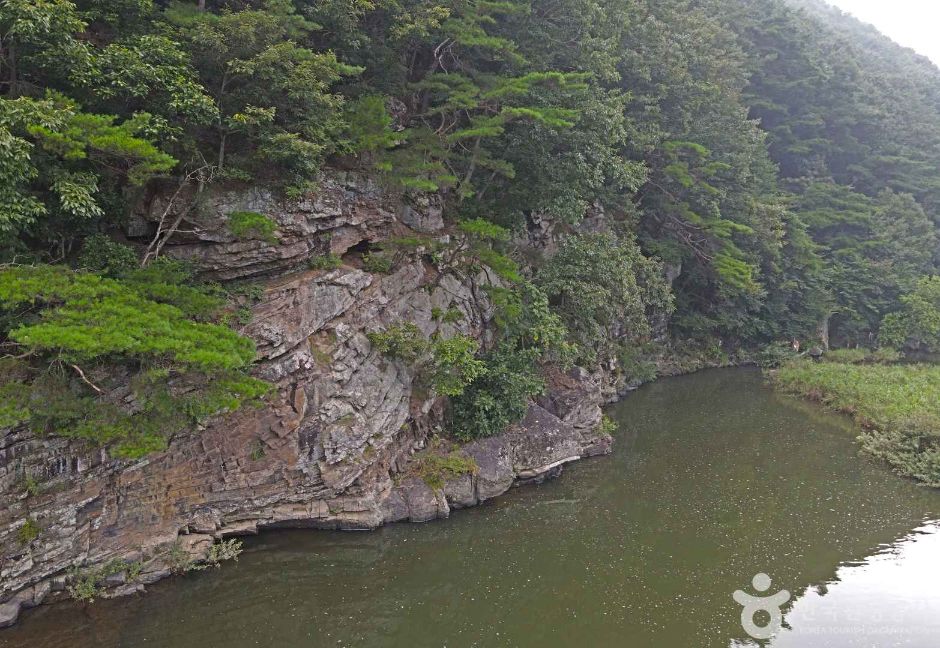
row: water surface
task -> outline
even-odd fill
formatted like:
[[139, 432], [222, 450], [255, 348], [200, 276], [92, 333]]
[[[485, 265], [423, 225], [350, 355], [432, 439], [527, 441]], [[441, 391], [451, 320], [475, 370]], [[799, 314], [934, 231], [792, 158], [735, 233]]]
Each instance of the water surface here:
[[0, 647], [54, 648], [72, 646], [190, 648], [274, 646], [278, 648], [536, 646], [722, 647], [759, 645], [745, 634], [732, 592], [749, 588], [752, 577], [760, 571], [773, 577], [772, 593], [785, 588], [794, 596], [785, 609], [785, 626], [771, 647], [940, 646], [940, 494], [894, 476], [883, 466], [858, 455], [850, 423], [765, 388], [756, 370], [721, 370], [661, 381], [645, 387], [609, 411], [621, 427], [613, 455], [572, 465], [560, 479], [540, 486], [521, 488], [480, 508], [457, 512], [448, 520], [422, 525], [394, 525], [372, 533], [270, 532], [249, 540], [239, 563], [158, 583], [144, 597], [100, 602], [86, 608], [70, 604], [45, 606], [25, 614], [20, 626], [0, 634]]

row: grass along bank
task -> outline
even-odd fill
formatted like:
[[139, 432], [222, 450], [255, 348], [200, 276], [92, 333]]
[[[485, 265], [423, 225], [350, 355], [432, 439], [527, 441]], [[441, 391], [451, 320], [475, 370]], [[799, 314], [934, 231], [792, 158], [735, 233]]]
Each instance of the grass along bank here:
[[783, 391], [801, 395], [838, 411], [852, 415], [862, 429], [859, 440], [867, 452], [886, 461], [900, 474], [914, 478], [934, 487], [940, 487], [940, 366], [931, 364], [854, 364], [846, 362], [830, 362], [814, 363], [807, 360], [789, 362], [770, 374], [773, 383]]

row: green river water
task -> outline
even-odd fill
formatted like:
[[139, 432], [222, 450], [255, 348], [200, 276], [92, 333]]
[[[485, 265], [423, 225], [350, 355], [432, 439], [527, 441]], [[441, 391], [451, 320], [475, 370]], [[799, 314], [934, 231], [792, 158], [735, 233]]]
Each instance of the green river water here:
[[[2, 648], [102, 647], [206, 648], [433, 647], [627, 647], [700, 648], [768, 645], [774, 647], [940, 647], [940, 494], [894, 476], [884, 466], [859, 456], [847, 421], [766, 389], [756, 370], [719, 370], [657, 382], [640, 390], [609, 410], [620, 426], [613, 455], [571, 465], [557, 481], [516, 490], [479, 508], [455, 512], [450, 519], [422, 525], [399, 524], [366, 534], [305, 531], [269, 532], [248, 540], [238, 563], [157, 583], [142, 597], [98, 602], [86, 608], [71, 604], [44, 606], [25, 613], [20, 626], [0, 633]], [[741, 609], [731, 596], [738, 588], [757, 595], [749, 583], [761, 571], [774, 579], [768, 595], [784, 588], [792, 594], [779, 635], [768, 643], [751, 640], [741, 626]]]

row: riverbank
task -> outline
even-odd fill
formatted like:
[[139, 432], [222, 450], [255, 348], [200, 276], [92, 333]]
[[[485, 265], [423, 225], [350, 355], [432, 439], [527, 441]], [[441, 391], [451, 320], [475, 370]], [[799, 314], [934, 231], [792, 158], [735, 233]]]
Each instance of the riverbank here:
[[[517, 485], [540, 482], [560, 475], [566, 463], [611, 452], [611, 429], [601, 415], [601, 406], [615, 402], [649, 381], [739, 363], [741, 359], [725, 356], [719, 348], [678, 345], [658, 348], [657, 353], [636, 361], [632, 372], [549, 371], [547, 392], [533, 403], [525, 419], [501, 435], [475, 441], [443, 453], [436, 443], [429, 443], [432, 425], [413, 426], [395, 461], [386, 462], [370, 477], [371, 493], [360, 486], [353, 495], [326, 499], [320, 493], [290, 492], [271, 482], [254, 480], [251, 490], [238, 489], [230, 503], [223, 499], [224, 490], [185, 507], [179, 503], [181, 518], [173, 525], [158, 519], [168, 529], [150, 540], [124, 541], [140, 529], [114, 530], [117, 541], [110, 544], [108, 553], [83, 553], [75, 561], [59, 553], [41, 578], [25, 584], [6, 597], [0, 597], [0, 628], [14, 624], [21, 610], [74, 597], [74, 583], [81, 582], [87, 598], [108, 598], [142, 593], [149, 584], [186, 571], [190, 565], [216, 564], [209, 553], [227, 539], [256, 534], [265, 529], [293, 527], [346, 530], [370, 530], [398, 521], [423, 522], [448, 517], [452, 510], [471, 507], [502, 495]], [[33, 513], [24, 519], [35, 521], [37, 533], [27, 539], [25, 556], [42, 565], [39, 557], [55, 550], [50, 519], [74, 520], [74, 516]], [[169, 455], [191, 456], [193, 452], [176, 446], [189, 444], [230, 447], [247, 453], [241, 446], [206, 441], [213, 429], [176, 440]], [[55, 492], [22, 493], [21, 500], [36, 509]], [[283, 461], [272, 454], [230, 464], [254, 467]], [[159, 476], [168, 471], [157, 460], [143, 466], [144, 471]], [[125, 499], [122, 510], [134, 510], [144, 498]], [[137, 484], [147, 487], [154, 479], [138, 476]], [[14, 575], [9, 565], [2, 574]], [[110, 469], [120, 476], [120, 466]]]
[[851, 416], [861, 428], [859, 441], [866, 452], [885, 461], [899, 474], [913, 478], [929, 486], [940, 487], [940, 366], [933, 364], [855, 364], [847, 362], [829, 362], [813, 363], [806, 359], [786, 364], [771, 373], [771, 381], [781, 391], [799, 395]]
[[[249, 648], [268, 645], [283, 648], [370, 648], [512, 646], [519, 648], [622, 645], [625, 636], [635, 648], [689, 645], [699, 648], [723, 648], [748, 642], [730, 594], [747, 586], [758, 569], [772, 576], [774, 588], [789, 590], [802, 611], [821, 614], [792, 627], [799, 637], [786, 645], [814, 646], [810, 632], [833, 630], [862, 610], [887, 634], [871, 634], [872, 645], [890, 646], [901, 636], [917, 647], [930, 645], [929, 607], [914, 606], [884, 581], [851, 600], [816, 596], [837, 577], [838, 565], [858, 565], [940, 515], [940, 491], [920, 488], [855, 455], [850, 421], [772, 392], [755, 369], [729, 369], [655, 381], [605, 411], [619, 426], [612, 455], [567, 465], [564, 474], [535, 488], [514, 488], [501, 497], [429, 525], [395, 524], [367, 533], [273, 530], [246, 539], [238, 562], [149, 585], [147, 594], [85, 606], [70, 602], [29, 611], [19, 626], [0, 632], [0, 648], [146, 647], [155, 648]], [[931, 607], [937, 598], [932, 568], [906, 571], [904, 591], [924, 592]]]

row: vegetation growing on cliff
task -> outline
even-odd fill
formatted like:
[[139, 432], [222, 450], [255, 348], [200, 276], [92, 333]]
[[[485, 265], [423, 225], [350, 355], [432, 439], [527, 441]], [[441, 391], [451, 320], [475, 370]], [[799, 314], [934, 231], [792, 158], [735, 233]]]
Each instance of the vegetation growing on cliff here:
[[417, 370], [420, 379], [440, 395], [454, 397], [461, 395], [466, 387], [487, 371], [484, 363], [475, 357], [480, 345], [474, 339], [461, 334], [446, 338], [437, 335], [428, 340], [414, 323], [406, 322], [389, 327], [386, 331], [369, 333], [368, 338], [377, 350], [391, 358], [405, 362]]
[[458, 449], [451, 448], [439, 438], [435, 437], [431, 441], [428, 448], [417, 456], [409, 469], [413, 475], [425, 482], [428, 486], [434, 489], [442, 489], [448, 481], [455, 479], [461, 476], [474, 474], [479, 470], [475, 460]]
[[[437, 358], [439, 391], [452, 397], [454, 428], [462, 438], [494, 433], [518, 418], [527, 399], [541, 389], [541, 363], [553, 361], [632, 363], [653, 335], [724, 349], [790, 339], [830, 338], [836, 344], [937, 346], [930, 278], [937, 273], [937, 225], [940, 221], [940, 71], [814, 0], [546, 0], [470, 1], [152, 0], [0, 0], [0, 260], [4, 265], [0, 341], [12, 367], [3, 383], [2, 423], [26, 420], [44, 430], [121, 443], [127, 456], [137, 456], [191, 419], [232, 408], [262, 391], [242, 373], [252, 358], [248, 344], [219, 324], [216, 292], [159, 263], [170, 230], [129, 241], [134, 249], [114, 247], [129, 209], [155, 182], [200, 191], [207, 183], [262, 182], [291, 199], [315, 187], [318, 170], [333, 163], [373, 173], [392, 189], [441, 192], [459, 257], [489, 269], [517, 293], [499, 293], [498, 339], [482, 353], [455, 339]], [[113, 411], [94, 374], [105, 365], [135, 378], [133, 411]], [[231, 234], [276, 245], [276, 223], [262, 213], [229, 214]], [[511, 237], [544, 228], [563, 243], [551, 259], [515, 254]], [[391, 244], [364, 257], [364, 268], [377, 274], [393, 270], [399, 249]], [[54, 411], [37, 406], [38, 394], [58, 394]], [[333, 269], [339, 260], [328, 256], [310, 261], [314, 268]], [[537, 309], [538, 318], [513, 320], [512, 310]], [[159, 430], [136, 426], [170, 416]], [[182, 396], [181, 380], [203, 396]]]
[[[162, 263], [147, 269], [129, 271], [122, 281], [55, 265], [13, 266], [0, 269], [0, 313], [9, 326], [5, 347], [15, 352], [4, 359], [2, 426], [27, 422], [35, 429], [112, 445], [115, 455], [134, 458], [164, 446], [171, 435], [206, 417], [238, 408], [244, 400], [256, 399], [267, 391], [267, 385], [242, 373], [255, 356], [253, 343], [226, 327], [206, 321], [222, 302], [199, 288], [167, 283]], [[130, 410], [121, 404], [130, 398], [136, 403]]]

